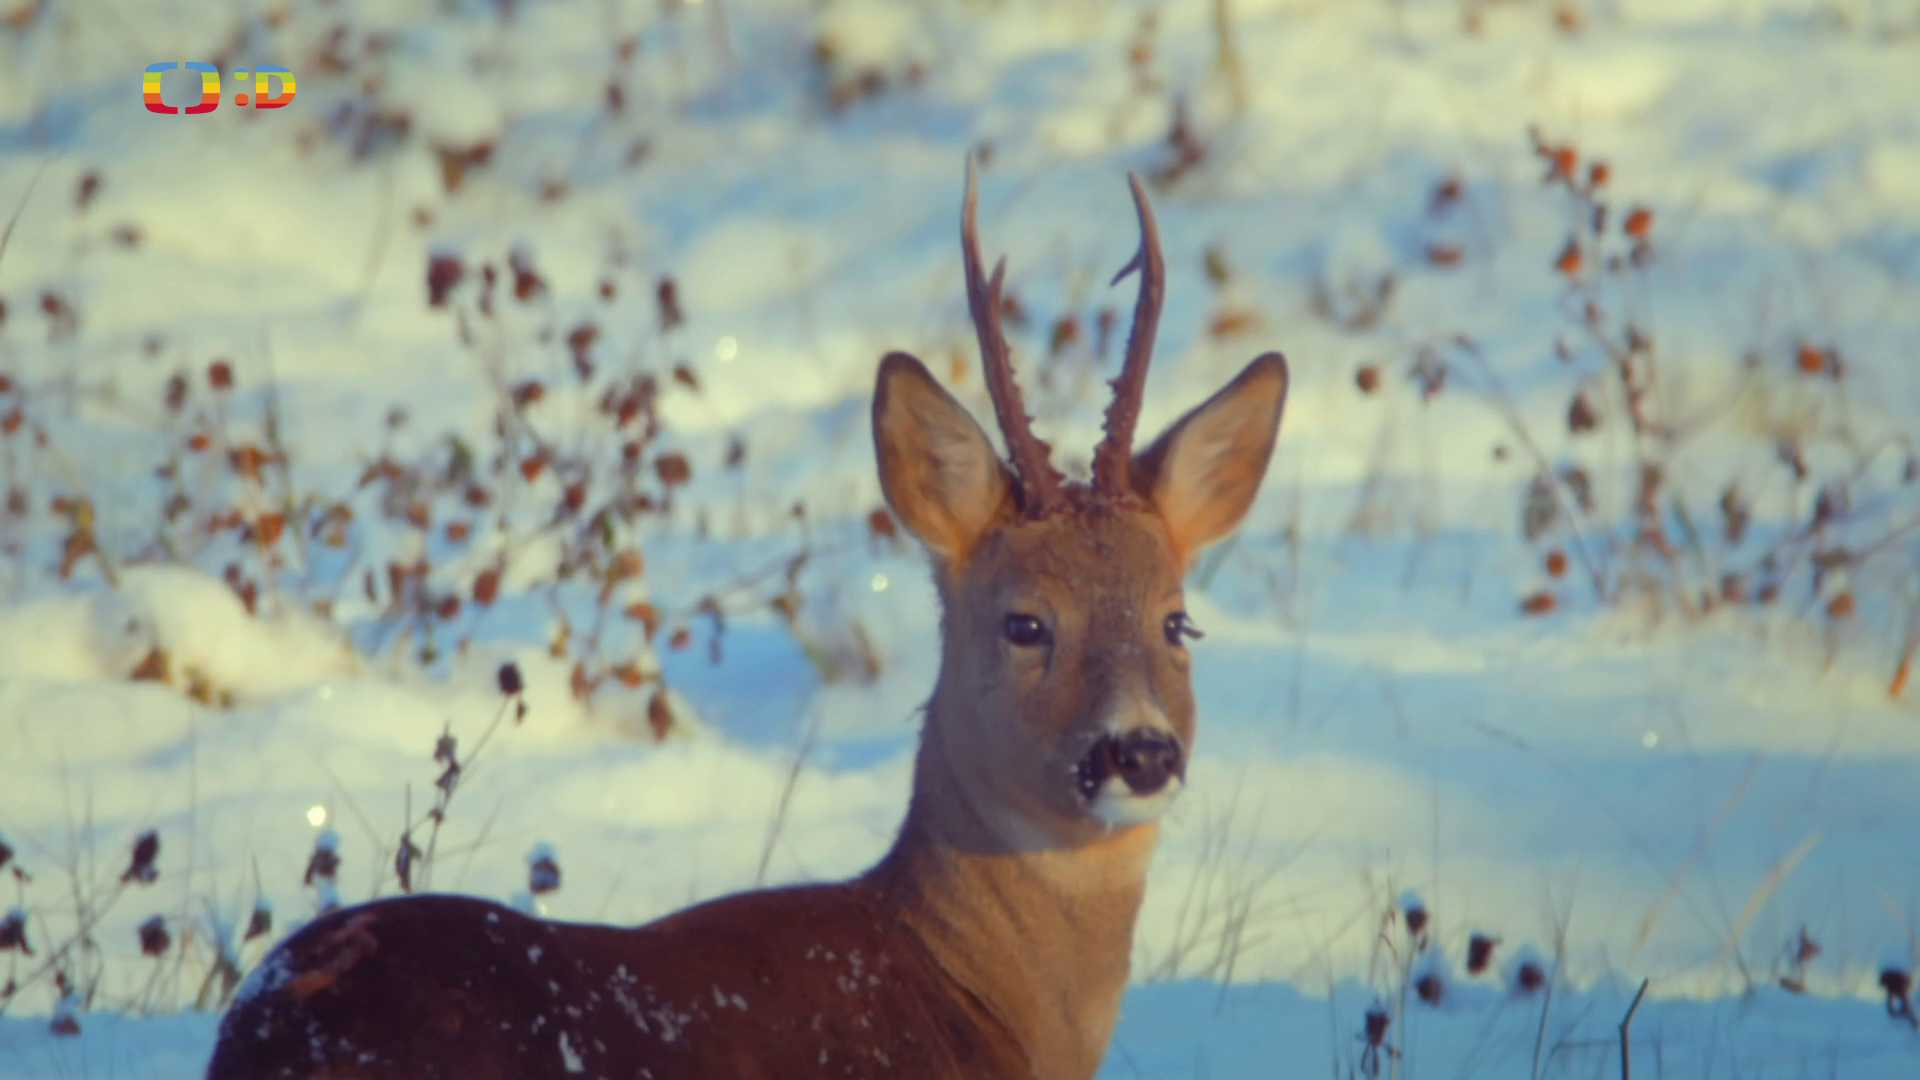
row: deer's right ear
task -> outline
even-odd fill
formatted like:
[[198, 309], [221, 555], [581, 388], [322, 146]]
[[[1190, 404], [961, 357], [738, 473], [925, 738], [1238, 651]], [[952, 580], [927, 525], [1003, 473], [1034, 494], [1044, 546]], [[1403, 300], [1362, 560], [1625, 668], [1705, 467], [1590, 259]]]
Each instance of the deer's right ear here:
[[881, 361], [873, 400], [872, 421], [879, 477], [887, 501], [896, 516], [934, 553], [947, 560], [961, 560], [1004, 511], [1012, 490], [1012, 476], [975, 419], [933, 377], [920, 361], [905, 353], [892, 352]]
[[1138, 490], [1152, 500], [1171, 529], [1176, 546], [1188, 556], [1234, 530], [1254, 502], [1271, 458], [1284, 409], [1289, 381], [1286, 362], [1278, 352], [1270, 352], [1255, 359], [1231, 383], [1178, 421], [1133, 461], [1130, 474]]

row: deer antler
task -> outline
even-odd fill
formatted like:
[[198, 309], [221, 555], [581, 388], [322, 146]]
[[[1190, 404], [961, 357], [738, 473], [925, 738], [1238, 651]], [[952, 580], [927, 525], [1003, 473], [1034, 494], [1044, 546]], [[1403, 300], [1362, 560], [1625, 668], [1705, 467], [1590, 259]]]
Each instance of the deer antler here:
[[961, 234], [969, 309], [978, 337], [987, 387], [1019, 481], [1022, 507], [1029, 518], [1040, 518], [1063, 502], [1063, 477], [1049, 462], [1050, 447], [1034, 434], [1012, 368], [1009, 348], [1002, 332], [1000, 319], [1001, 297], [1006, 264], [1004, 257], [997, 261], [991, 279], [983, 279], [976, 226], [977, 197], [974, 163], [970, 155], [967, 163]]
[[1094, 490], [1104, 495], [1117, 497], [1127, 495], [1129, 462], [1134, 432], [1138, 421], [1157, 324], [1164, 298], [1164, 269], [1156, 223], [1139, 177], [1129, 172], [1128, 179], [1139, 220], [1140, 246], [1133, 258], [1113, 277], [1112, 285], [1138, 270], [1140, 283], [1123, 369], [1111, 383], [1114, 395], [1105, 415], [1103, 440], [1096, 449], [1093, 462]]

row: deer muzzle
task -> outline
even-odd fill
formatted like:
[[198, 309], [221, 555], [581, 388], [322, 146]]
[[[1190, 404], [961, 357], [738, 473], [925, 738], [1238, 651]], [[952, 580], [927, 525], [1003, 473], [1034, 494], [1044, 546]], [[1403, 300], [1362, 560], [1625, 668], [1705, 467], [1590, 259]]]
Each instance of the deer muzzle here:
[[1082, 796], [1089, 800], [1096, 798], [1110, 779], [1118, 777], [1132, 795], [1145, 797], [1159, 794], [1173, 779], [1184, 779], [1184, 754], [1178, 741], [1168, 733], [1150, 728], [1141, 728], [1122, 734], [1101, 736], [1079, 763], [1077, 781]]

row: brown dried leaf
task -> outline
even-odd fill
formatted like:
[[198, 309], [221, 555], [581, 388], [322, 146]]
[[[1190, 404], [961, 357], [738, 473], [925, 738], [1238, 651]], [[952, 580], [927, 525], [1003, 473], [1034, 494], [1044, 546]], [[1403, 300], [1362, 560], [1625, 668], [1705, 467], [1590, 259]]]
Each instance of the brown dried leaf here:
[[479, 572], [475, 579], [473, 587], [473, 601], [483, 607], [489, 606], [497, 599], [501, 581], [501, 571], [497, 568], [490, 567]]
[[646, 602], [636, 602], [623, 609], [623, 613], [627, 618], [642, 623], [644, 638], [650, 642], [656, 634], [660, 620], [660, 614], [653, 604]]
[[675, 724], [672, 710], [668, 701], [666, 688], [661, 688], [652, 695], [647, 706], [647, 721], [656, 741], [664, 741], [673, 731]]
[[690, 482], [692, 475], [691, 465], [685, 455], [678, 453], [664, 453], [655, 458], [654, 465], [656, 474], [662, 484], [670, 489]]
[[156, 646], [151, 649], [129, 675], [131, 681], [151, 681], [165, 683], [170, 681], [170, 660], [166, 650]]

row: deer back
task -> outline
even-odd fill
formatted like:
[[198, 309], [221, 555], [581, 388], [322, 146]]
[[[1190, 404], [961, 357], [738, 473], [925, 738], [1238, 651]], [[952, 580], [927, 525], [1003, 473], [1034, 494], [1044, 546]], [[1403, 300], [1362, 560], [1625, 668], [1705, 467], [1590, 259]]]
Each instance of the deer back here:
[[1034, 1076], [1012, 1035], [947, 975], [870, 885], [833, 885], [767, 890], [705, 903], [639, 929], [551, 922], [470, 897], [426, 895], [389, 899], [335, 912], [305, 927], [277, 948], [253, 975], [224, 1019], [208, 1078], [459, 1078], [465, 1080], [556, 1077], [693, 1078]]

